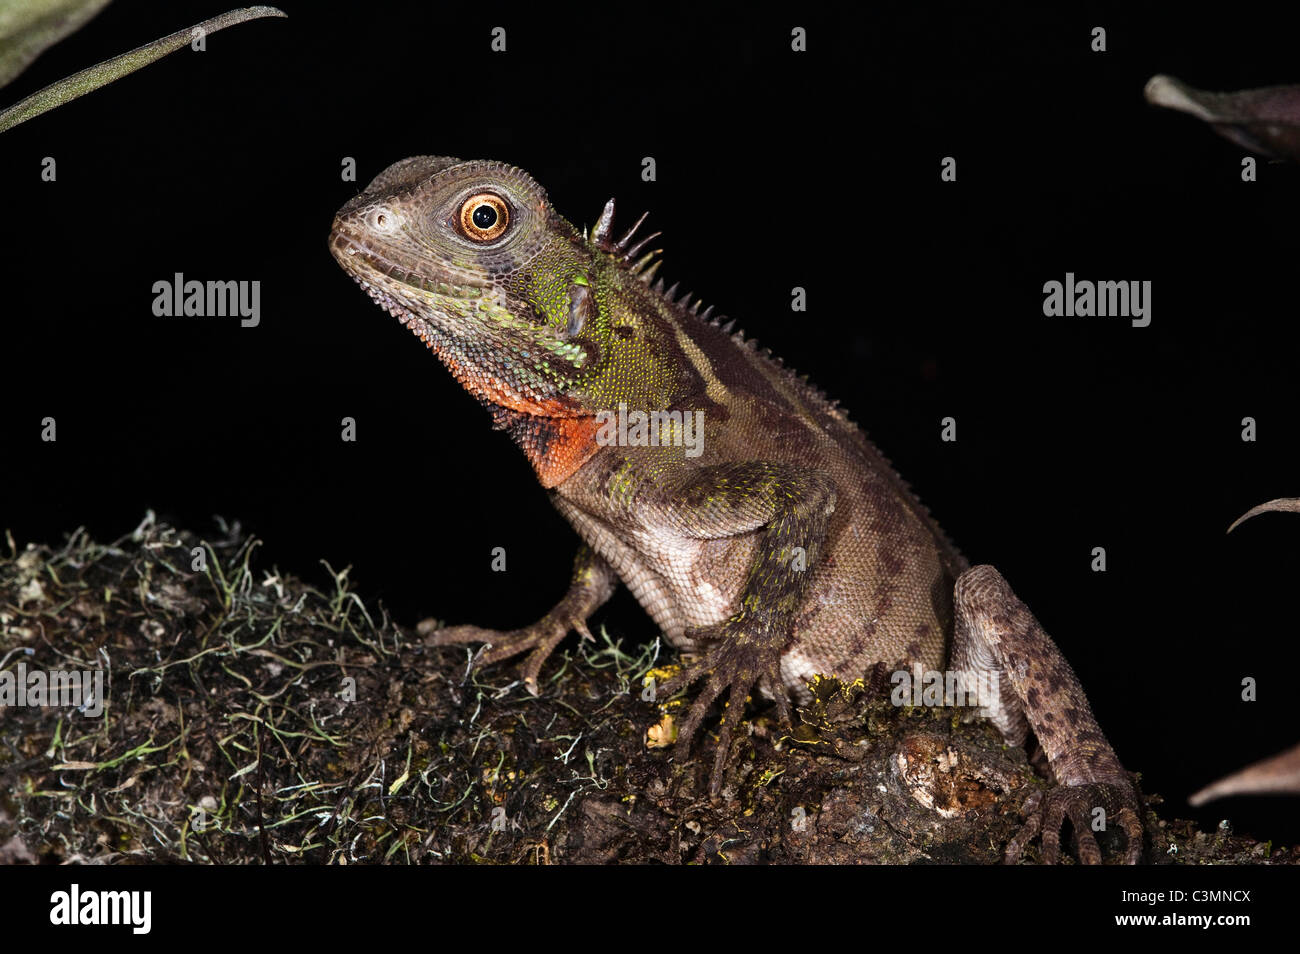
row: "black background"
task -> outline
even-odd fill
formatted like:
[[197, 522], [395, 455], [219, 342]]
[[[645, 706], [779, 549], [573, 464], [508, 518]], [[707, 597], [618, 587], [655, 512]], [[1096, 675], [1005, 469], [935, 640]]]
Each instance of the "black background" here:
[[[1178, 813], [1289, 843], [1300, 838], [1293, 800], [1235, 800], [1192, 813], [1184, 796], [1224, 772], [1294, 744], [1297, 647], [1292, 609], [1300, 520], [1269, 514], [1224, 537], [1229, 522], [1257, 502], [1300, 494], [1294, 391], [1297, 167], [1260, 160], [1258, 183], [1240, 181], [1241, 150], [1187, 117], [1147, 107], [1141, 91], [1150, 74], [1166, 71], [1208, 89], [1300, 82], [1291, 24], [1254, 5], [1216, 19], [1150, 11], [877, 10], [647, 8], [516, 11], [484, 5], [374, 2], [345, 8], [286, 0], [287, 19], [244, 24], [2, 136], [0, 178], [5, 184], [1, 521], [18, 542], [55, 542], [80, 524], [102, 539], [128, 532], [146, 512], [209, 533], [214, 513], [239, 520], [264, 540], [261, 563], [322, 583], [326, 559], [407, 624], [426, 616], [507, 628], [534, 620], [562, 594], [577, 537], [549, 506], [523, 457], [414, 338], [368, 300], [332, 261], [325, 244], [332, 213], [393, 160], [427, 153], [507, 160], [530, 171], [579, 227], [616, 195], [624, 223], [646, 208], [667, 252], [661, 274], [700, 294], [840, 400], [900, 469], [970, 559], [997, 565], [1065, 651], [1121, 759]], [[4, 90], [6, 104], [79, 68], [221, 11], [214, 2], [116, 3]], [[1043, 317], [1042, 284], [1070, 270], [1080, 278], [1152, 281], [1153, 323]], [[186, 278], [262, 281], [262, 323], [152, 316], [153, 282]], [[617, 635], [642, 641], [657, 631], [626, 593], [596, 618]], [[808, 28], [808, 53], [790, 52], [791, 26]], [[808, 313], [790, 313], [793, 285], [808, 289]], [[941, 157], [957, 157], [958, 182], [940, 182]], [[508, 53], [489, 51], [492, 27], [507, 28]], [[1259, 680], [1259, 702], [1239, 701], [1244, 676]], [[1091, 27], [1107, 28], [1108, 52], [1090, 52]], [[494, 546], [507, 548], [509, 573], [489, 571]], [[58, 443], [39, 440], [43, 417], [58, 419]], [[1090, 572], [1092, 547], [1106, 547], [1108, 572]], [[340, 441], [341, 418], [358, 420], [358, 442]], [[944, 416], [957, 418], [957, 443], [939, 441]], [[641, 182], [641, 157], [656, 158], [658, 182]], [[1258, 442], [1240, 440], [1242, 417], [1258, 420]], [[340, 181], [343, 158], [355, 157], [359, 182]], [[40, 181], [44, 156], [57, 159], [57, 182]]]

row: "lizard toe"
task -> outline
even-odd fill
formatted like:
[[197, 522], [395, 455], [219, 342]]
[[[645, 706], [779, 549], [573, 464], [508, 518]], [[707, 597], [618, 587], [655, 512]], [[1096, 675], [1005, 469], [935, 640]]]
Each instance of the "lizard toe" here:
[[1136, 808], [1136, 797], [1130, 787], [1098, 782], [1074, 786], [1060, 785], [1045, 793], [1035, 792], [1024, 805], [1025, 824], [1009, 844], [1005, 856], [1006, 863], [1017, 864], [1025, 847], [1037, 837], [1041, 840], [1041, 861], [1045, 864], [1059, 863], [1061, 830], [1068, 818], [1072, 829], [1074, 853], [1082, 865], [1098, 865], [1104, 863], [1104, 854], [1094, 831], [1093, 818], [1111, 815], [1127, 841], [1123, 861], [1132, 865], [1140, 862], [1143, 830]]
[[432, 646], [440, 646], [475, 642], [494, 643], [504, 634], [495, 631], [469, 625], [436, 628], [425, 634], [425, 644]]
[[1024, 848], [1040, 834], [1042, 825], [1042, 815], [1039, 809], [1042, 798], [1042, 791], [1034, 791], [1026, 801], [1022, 809], [1025, 819], [1024, 823], [1008, 844], [1004, 857], [1004, 863], [1011, 865], [1019, 864]]
[[[719, 738], [709, 782], [710, 795], [716, 797], [721, 791], [737, 725], [743, 718], [748, 697], [764, 679], [774, 688], [778, 717], [783, 731], [792, 732], [792, 710], [780, 677], [780, 651], [778, 646], [756, 641], [739, 641], [734, 638], [721, 638], [709, 649], [702, 660], [665, 682], [661, 690], [670, 695], [707, 676], [707, 682], [695, 700], [680, 727], [674, 757], [680, 761], [689, 755], [691, 742], [714, 703], [724, 692], [728, 694], [728, 704], [719, 724]], [[708, 633], [716, 638], [727, 631], [727, 623]]]
[[549, 616], [528, 627], [511, 631], [498, 631], [467, 625], [439, 629], [426, 638], [426, 645], [442, 646], [472, 643], [486, 644], [471, 660], [474, 671], [528, 652], [527, 657], [520, 667], [520, 673], [526, 688], [532, 695], [537, 695], [541, 667], [570, 631], [576, 629], [586, 635], [585, 621], [575, 622], [565, 618]]
[[[679, 728], [677, 740], [674, 750], [674, 757], [679, 760], [684, 760], [689, 754], [692, 740], [713, 703], [727, 687], [723, 681], [713, 676], [708, 681], [697, 697]], [[695, 681], [694, 677], [685, 684]]]

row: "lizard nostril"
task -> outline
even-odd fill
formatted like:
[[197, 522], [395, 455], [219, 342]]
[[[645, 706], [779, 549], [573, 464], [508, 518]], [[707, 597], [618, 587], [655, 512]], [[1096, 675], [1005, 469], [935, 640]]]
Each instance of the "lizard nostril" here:
[[394, 217], [389, 214], [386, 210], [380, 209], [372, 212], [370, 218], [372, 227], [381, 230], [388, 230], [394, 223]]

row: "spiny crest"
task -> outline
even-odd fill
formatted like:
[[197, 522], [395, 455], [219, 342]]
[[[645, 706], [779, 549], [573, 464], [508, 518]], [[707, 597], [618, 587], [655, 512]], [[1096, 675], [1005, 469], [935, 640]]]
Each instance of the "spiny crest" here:
[[[615, 201], [612, 197], [605, 205], [595, 226], [583, 236], [599, 249], [613, 254], [636, 275], [671, 304], [706, 324], [731, 334], [735, 322], [722, 315], [714, 316], [714, 306], [703, 307], [703, 302], [687, 292], [677, 297], [679, 282], [666, 289], [662, 278], [655, 279], [655, 274], [661, 263], [656, 257], [662, 253], [662, 249], [654, 249], [638, 259], [636, 257], [648, 243], [662, 234], [659, 230], [642, 238], [633, 245], [633, 240], [649, 213], [643, 213], [629, 230], [617, 241], [612, 239], [615, 210]], [[743, 334], [737, 334], [738, 343], [744, 343]]]
[[759, 346], [756, 338], [747, 338], [742, 330], [735, 330], [735, 320], [722, 315], [714, 316], [712, 304], [701, 311], [702, 302], [687, 292], [678, 297], [679, 282], [667, 288], [662, 277], [651, 281], [660, 263], [655, 258], [663, 249], [651, 251], [639, 259], [633, 259], [648, 243], [663, 233], [655, 232], [630, 245], [648, 214], [644, 213], [618, 241], [612, 240], [615, 202], [612, 197], [605, 205], [597, 222], [587, 237], [596, 247], [613, 254], [654, 291], [683, 312], [731, 337], [735, 344], [759, 355], [769, 361], [796, 383], [812, 399], [820, 401], [834, 413], [845, 416], [839, 402], [830, 398], [810, 381], [807, 375], [801, 375], [786, 367], [782, 359], [768, 348]]
[[656, 257], [662, 253], [662, 249], [655, 249], [636, 259], [646, 245], [663, 233], [655, 232], [641, 238], [633, 245], [632, 240], [648, 216], [648, 212], [642, 214], [633, 226], [617, 241], [611, 240], [616, 201], [612, 197], [606, 204], [596, 225], [591, 232], [588, 240], [598, 248], [615, 255], [621, 263], [627, 264], [631, 272], [649, 284], [660, 264]]

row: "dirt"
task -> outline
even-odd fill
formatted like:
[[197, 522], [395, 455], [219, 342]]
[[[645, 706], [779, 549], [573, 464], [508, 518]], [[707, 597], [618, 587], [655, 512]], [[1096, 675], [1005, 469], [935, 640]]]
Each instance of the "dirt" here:
[[[1021, 750], [1005, 748], [994, 729], [965, 709], [892, 706], [882, 672], [852, 685], [820, 680], [792, 738], [778, 732], [770, 709], [758, 701], [738, 732], [721, 797], [707, 796], [716, 737], [696, 743], [695, 756], [681, 765], [671, 758], [672, 721], [684, 699], [655, 699], [647, 681], [672, 671], [678, 656], [658, 645], [624, 647], [603, 632], [587, 643], [574, 638], [545, 666], [539, 696], [529, 695], [509, 663], [471, 674], [465, 648], [435, 648], [360, 598], [344, 570], [327, 592], [257, 563], [257, 541], [224, 524], [207, 540], [147, 517], [133, 533], [106, 545], [75, 532], [62, 546], [31, 545], [0, 556], [0, 672], [85, 671], [88, 688], [102, 677], [104, 705], [10, 705], [0, 717], [0, 862], [295, 864], [422, 863], [997, 863], [1019, 823], [1019, 806], [1042, 779]], [[1300, 852], [1158, 817], [1159, 798], [1147, 795], [1147, 860], [1156, 863], [1298, 863]]]

